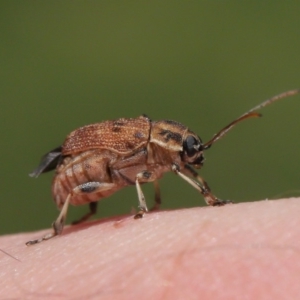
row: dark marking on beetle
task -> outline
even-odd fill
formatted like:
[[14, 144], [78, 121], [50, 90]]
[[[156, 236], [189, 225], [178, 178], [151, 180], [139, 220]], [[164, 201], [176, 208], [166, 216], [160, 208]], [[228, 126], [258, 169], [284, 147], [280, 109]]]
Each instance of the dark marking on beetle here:
[[146, 171], [143, 172], [143, 176], [145, 179], [149, 179], [151, 177], [152, 173], [146, 170]]
[[81, 192], [86, 193], [90, 193], [96, 190], [97, 186], [96, 187], [95, 182], [88, 182], [90, 183], [86, 183], [80, 186], [80, 188]]
[[111, 182], [113, 180], [112, 177], [112, 171], [108, 163], [106, 166], [106, 172]]
[[116, 126], [112, 128], [112, 131], [115, 132], [119, 132], [123, 129], [121, 127], [117, 126]]
[[126, 141], [126, 147], [130, 149], [134, 149], [136, 146], [136, 145], [128, 141]]
[[182, 140], [182, 135], [178, 133], [173, 132], [169, 130], [162, 130], [159, 134], [163, 136], [164, 136], [166, 142], [167, 142], [171, 139], [177, 142], [181, 142]]
[[134, 137], [140, 139], [144, 138], [144, 134], [141, 132], [137, 131], [134, 133]]
[[126, 124], [124, 122], [119, 120], [115, 120], [114, 122], [113, 120], [113, 126], [123, 126]]

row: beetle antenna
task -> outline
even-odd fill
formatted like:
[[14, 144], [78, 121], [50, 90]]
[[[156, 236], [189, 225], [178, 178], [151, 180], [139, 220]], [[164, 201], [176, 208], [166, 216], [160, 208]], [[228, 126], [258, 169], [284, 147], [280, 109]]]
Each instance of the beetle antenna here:
[[239, 122], [252, 117], [260, 117], [261, 115], [261, 114], [253, 112], [247, 112], [226, 126], [222, 129], [216, 134], [214, 135], [212, 139], [207, 142], [203, 145], [204, 150], [205, 150], [211, 147], [212, 144], [222, 137], [233, 127]]
[[260, 104], [251, 109], [229, 124], [222, 129], [216, 134], [214, 135], [212, 139], [207, 142], [203, 145], [204, 150], [210, 148], [212, 144], [222, 137], [232, 128], [238, 123], [241, 121], [245, 120], [252, 117], [259, 117], [262, 115], [254, 111], [256, 111], [278, 100], [291, 96], [295, 95], [300, 93], [300, 89], [296, 89], [294, 90], [287, 91], [285, 92], [280, 94], [266, 100]]

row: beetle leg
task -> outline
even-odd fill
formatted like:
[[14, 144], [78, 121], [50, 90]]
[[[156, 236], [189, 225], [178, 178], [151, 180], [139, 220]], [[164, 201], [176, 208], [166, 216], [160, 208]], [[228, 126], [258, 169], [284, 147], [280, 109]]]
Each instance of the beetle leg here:
[[98, 202], [91, 202], [90, 201], [89, 206], [90, 211], [79, 219], [80, 220], [76, 220], [72, 222], [72, 225], [76, 225], [86, 221], [87, 220], [95, 214], [96, 214], [97, 210], [97, 206]]
[[52, 232], [45, 235], [42, 238], [34, 240], [29, 241], [25, 244], [28, 246], [33, 245], [52, 238], [57, 235], [58, 235], [62, 232], [64, 225], [68, 208], [68, 207], [70, 200], [72, 194], [70, 193], [67, 198], [58, 217], [54, 223], [52, 225], [53, 230]]
[[136, 179], [135, 182], [138, 195], [139, 205], [139, 207], [140, 211], [133, 217], [136, 219], [142, 218], [147, 211], [148, 213], [148, 209], [146, 203], [145, 197], [143, 193], [140, 185], [140, 181], [145, 182], [147, 182], [151, 176], [152, 175], [150, 172], [146, 171], [142, 172], [141, 172], [136, 175]]
[[155, 202], [154, 206], [149, 210], [152, 211], [159, 210], [161, 204], [161, 200], [159, 184], [158, 180], [155, 180], [153, 181], [155, 193]]
[[[114, 184], [110, 183], [90, 182], [88, 182], [83, 184], [79, 185], [72, 190], [67, 197], [65, 202], [64, 203], [60, 213], [57, 219], [56, 220], [52, 225], [53, 231], [43, 236], [42, 238], [30, 241], [29, 240], [26, 244], [27, 246], [36, 244], [42, 242], [42, 241], [50, 239], [57, 235], [61, 234], [61, 233], [63, 229], [69, 204], [71, 197], [75, 194], [79, 194], [92, 193], [105, 190], [111, 189]], [[91, 213], [90, 211], [89, 216]]]
[[188, 173], [195, 177], [199, 182], [197, 182], [181, 172], [180, 172], [179, 168], [175, 163], [172, 167], [172, 170], [182, 178], [190, 184], [202, 194], [204, 198], [207, 205], [214, 206], [221, 206], [231, 202], [232, 201], [225, 200], [221, 200], [211, 193], [211, 191], [208, 185], [204, 179], [198, 175], [198, 174], [193, 168], [188, 165], [185, 165], [185, 171], [188, 171]]

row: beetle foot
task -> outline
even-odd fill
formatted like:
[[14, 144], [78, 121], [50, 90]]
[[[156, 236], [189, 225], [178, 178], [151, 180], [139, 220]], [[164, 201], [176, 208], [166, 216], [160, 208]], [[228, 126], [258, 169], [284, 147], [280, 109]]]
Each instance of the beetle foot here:
[[217, 199], [216, 200], [212, 205], [213, 206], [223, 206], [227, 204], [233, 204], [233, 201], [229, 200], [225, 200]]
[[34, 240], [31, 240], [27, 242], [26, 243], [27, 246], [36, 245], [34, 244], [40, 243], [53, 237], [59, 234], [53, 231], [52, 233], [49, 233], [43, 236], [42, 238]]
[[140, 210], [134, 217], [134, 219], [140, 219], [144, 217], [145, 213], [145, 211], [144, 210]]

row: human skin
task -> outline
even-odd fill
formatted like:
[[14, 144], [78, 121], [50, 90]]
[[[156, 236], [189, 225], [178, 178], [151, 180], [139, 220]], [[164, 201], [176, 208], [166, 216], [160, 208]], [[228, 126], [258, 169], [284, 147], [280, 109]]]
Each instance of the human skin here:
[[80, 225], [65, 227], [62, 235], [33, 246], [25, 246], [26, 241], [40, 237], [50, 230], [4, 236], [0, 238], [0, 247], [15, 258], [0, 252], [0, 299], [181, 299], [299, 299], [300, 291], [300, 198], [285, 199], [237, 204], [220, 207], [205, 207], [148, 213], [143, 219], [134, 220], [132, 216], [123, 216], [87, 222]]

